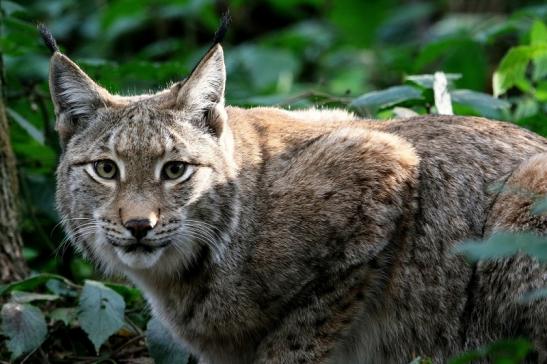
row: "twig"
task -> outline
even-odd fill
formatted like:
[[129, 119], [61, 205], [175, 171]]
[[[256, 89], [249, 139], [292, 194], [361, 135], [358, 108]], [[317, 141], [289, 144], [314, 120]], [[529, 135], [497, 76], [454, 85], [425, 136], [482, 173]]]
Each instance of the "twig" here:
[[134, 337], [126, 341], [114, 349], [113, 352], [117, 352], [124, 348], [125, 347], [133, 343], [142, 339], [144, 339], [144, 335], [140, 334], [140, 335]]

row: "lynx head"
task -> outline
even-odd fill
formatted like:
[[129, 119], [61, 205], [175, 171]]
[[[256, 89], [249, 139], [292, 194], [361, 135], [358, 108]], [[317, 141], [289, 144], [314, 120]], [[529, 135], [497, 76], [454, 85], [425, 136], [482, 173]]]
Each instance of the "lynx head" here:
[[57, 120], [56, 124], [63, 150], [57, 173], [57, 204], [71, 241], [84, 255], [94, 260], [106, 271], [164, 273], [189, 269], [193, 264], [220, 256], [237, 221], [237, 187], [234, 181], [236, 170], [233, 154], [233, 141], [224, 106], [225, 68], [222, 47], [217, 42], [210, 49], [187, 78], [156, 94], [124, 97], [111, 94], [92, 80], [73, 62], [55, 48], [50, 65], [50, 88]]

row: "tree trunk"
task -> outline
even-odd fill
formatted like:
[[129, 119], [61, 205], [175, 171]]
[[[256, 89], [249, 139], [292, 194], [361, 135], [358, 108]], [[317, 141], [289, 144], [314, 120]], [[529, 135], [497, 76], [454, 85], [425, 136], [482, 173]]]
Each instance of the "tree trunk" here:
[[17, 194], [18, 186], [15, 159], [11, 147], [9, 129], [5, 110], [5, 106], [1, 90], [3, 89], [2, 74], [2, 63], [0, 58], [0, 283], [4, 283], [23, 278], [28, 272], [25, 261], [22, 256], [22, 241], [18, 227], [18, 211]]

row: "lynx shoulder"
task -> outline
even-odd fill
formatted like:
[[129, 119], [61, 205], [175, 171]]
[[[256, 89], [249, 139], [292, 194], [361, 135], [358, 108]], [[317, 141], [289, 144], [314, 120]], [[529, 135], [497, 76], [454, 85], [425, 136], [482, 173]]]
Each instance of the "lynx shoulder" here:
[[[470, 265], [451, 249], [462, 240], [483, 238], [494, 232], [529, 230], [544, 237], [547, 233], [547, 217], [532, 215], [533, 197], [547, 193], [547, 139], [513, 125], [479, 118], [446, 116], [426, 116], [386, 122], [363, 120], [341, 110], [288, 111], [275, 108], [244, 109], [224, 106], [225, 72], [223, 50], [219, 43], [212, 46], [188, 78], [156, 94], [126, 97], [113, 95], [96, 83], [56, 47], [53, 38], [46, 35], [51, 51], [50, 86], [63, 152], [57, 171], [57, 205], [73, 245], [108, 274], [123, 274], [145, 293], [154, 315], [168, 327], [175, 337], [204, 363], [408, 363], [417, 355], [432, 357], [435, 363], [442, 363], [455, 353], [503, 338], [526, 336], [533, 340], [536, 352], [530, 360], [547, 361], [547, 299], [526, 303], [517, 300], [524, 292], [547, 285], [547, 268], [530, 257], [520, 256]], [[532, 192], [515, 198], [509, 191], [518, 189]], [[508, 188], [492, 190], [494, 183]]]

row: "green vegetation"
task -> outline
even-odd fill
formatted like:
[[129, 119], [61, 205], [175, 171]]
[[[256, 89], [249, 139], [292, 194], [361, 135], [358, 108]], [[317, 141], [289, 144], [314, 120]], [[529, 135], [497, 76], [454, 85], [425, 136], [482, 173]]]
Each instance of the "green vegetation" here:
[[[4, 93], [11, 130], [11, 140], [17, 158], [22, 204], [22, 232], [25, 245], [24, 254], [35, 276], [0, 288], [3, 343], [0, 347], [0, 361], [25, 357], [27, 364], [48, 357], [50, 362], [121, 363], [152, 355], [158, 363], [169, 363], [179, 348], [170, 342], [164, 328], [151, 320], [139, 291], [121, 284], [97, 282], [102, 278], [65, 243], [54, 207], [54, 171], [59, 148], [47, 83], [49, 53], [36, 34], [35, 23], [41, 21], [49, 25], [63, 51], [82, 66], [97, 81], [112, 92], [133, 93], [158, 89], [185, 76], [205, 51], [218, 24], [223, 2], [208, 0], [118, 0], [83, 2], [72, 0], [40, 1], [3, 1], [0, 41], [5, 83]], [[406, 2], [399, 0], [365, 1], [278, 0], [256, 1], [233, 0], [229, 2], [233, 20], [225, 45], [228, 74], [227, 104], [246, 106], [273, 105], [294, 108], [314, 106], [349, 108], [361, 116], [381, 119], [437, 112], [433, 89], [434, 71], [445, 71], [455, 114], [484, 116], [513, 122], [547, 136], [547, 6], [540, 1], [501, 1], [483, 5], [473, 1]], [[547, 261], [547, 242], [531, 242], [518, 236], [499, 235], [480, 245], [470, 242], [460, 249], [471, 257], [484, 258], [514, 253], [516, 247]], [[496, 344], [455, 358], [453, 363], [463, 363], [487, 356], [497, 363], [519, 363], [531, 349], [526, 341]], [[538, 200], [537, 213], [546, 213], [546, 200]], [[507, 249], [508, 242], [522, 242]], [[531, 300], [546, 293], [536, 292]]]

